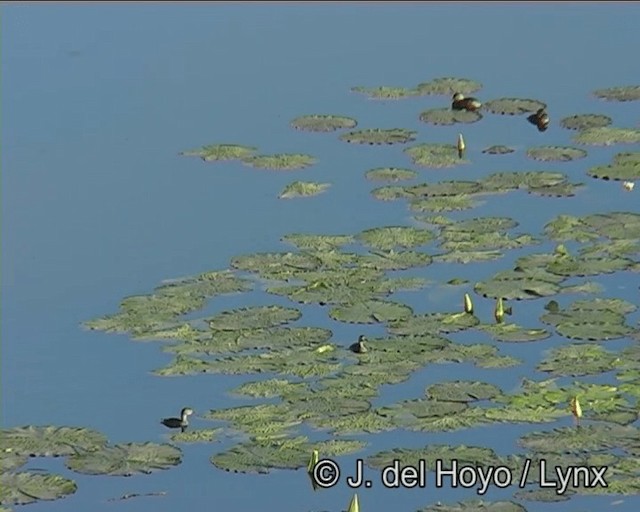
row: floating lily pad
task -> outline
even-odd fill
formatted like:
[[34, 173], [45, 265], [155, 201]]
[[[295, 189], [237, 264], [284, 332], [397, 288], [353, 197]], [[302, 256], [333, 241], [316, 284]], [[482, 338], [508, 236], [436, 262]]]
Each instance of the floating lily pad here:
[[467, 181], [457, 180], [455, 181], [443, 181], [435, 183], [425, 183], [405, 188], [404, 190], [412, 197], [454, 196], [472, 194], [482, 190], [482, 184], [475, 181]]
[[621, 270], [625, 270], [633, 265], [633, 261], [629, 259], [616, 257], [606, 257], [595, 254], [587, 254], [576, 257], [568, 256], [558, 258], [547, 265], [547, 270], [552, 273], [563, 276], [586, 276], [612, 273]]
[[328, 183], [308, 182], [300, 181], [295, 181], [285, 187], [278, 197], [284, 199], [302, 197], [306, 197], [318, 195], [327, 190], [332, 185]]
[[340, 435], [384, 432], [397, 428], [393, 421], [389, 418], [372, 411], [366, 411], [347, 416], [337, 417], [316, 418], [312, 421], [318, 428], [329, 429], [332, 433]]
[[453, 381], [451, 382], [443, 382], [429, 386], [426, 390], [426, 394], [430, 399], [453, 402], [471, 402], [481, 400], [489, 400], [501, 394], [501, 389], [491, 384], [474, 381]]
[[175, 447], [167, 444], [157, 444], [148, 442], [140, 444], [131, 443], [112, 446], [105, 446], [95, 451], [78, 453], [69, 457], [66, 464], [69, 469], [79, 473], [95, 475], [99, 474], [123, 476], [128, 476], [138, 473], [148, 474], [158, 470], [164, 470], [181, 463], [181, 451]]
[[420, 267], [429, 265], [432, 261], [431, 256], [425, 253], [413, 251], [402, 251], [398, 252], [391, 250], [389, 251], [377, 251], [359, 258], [359, 261], [363, 268], [372, 268], [378, 270], [402, 270], [415, 267]]
[[529, 158], [542, 161], [568, 161], [583, 158], [587, 155], [587, 152], [581, 149], [571, 147], [551, 146], [541, 146], [528, 149], [526, 153]]
[[276, 404], [262, 404], [209, 411], [205, 416], [208, 419], [228, 421], [232, 423], [232, 428], [246, 433], [255, 439], [269, 439], [282, 438], [289, 434], [291, 428], [299, 425], [302, 421], [293, 412], [288, 404], [280, 403]]
[[58, 456], [71, 455], [79, 451], [89, 451], [97, 449], [106, 444], [107, 440], [103, 434], [93, 430], [82, 428], [47, 426], [45, 427], [28, 426], [8, 429], [2, 429], [0, 437], [0, 447], [4, 450], [10, 449], [12, 454], [34, 456]]
[[9, 443], [2, 442], [0, 437], [0, 444], [2, 447], [2, 457], [0, 460], [0, 473], [11, 471], [20, 468], [28, 462], [29, 456], [27, 455], [16, 454], [11, 448], [5, 448], [4, 446]]
[[462, 312], [463, 313], [437, 313], [412, 316], [390, 323], [389, 332], [395, 335], [406, 336], [411, 336], [420, 335], [428, 333], [450, 333], [474, 327], [479, 324], [479, 320], [473, 315]]
[[245, 164], [255, 168], [278, 170], [294, 170], [308, 167], [316, 163], [316, 159], [309, 155], [303, 154], [275, 154], [273, 155], [260, 155], [243, 158], [242, 160]]
[[421, 83], [417, 86], [417, 90], [420, 94], [447, 95], [451, 95], [457, 92], [467, 95], [476, 92], [482, 88], [482, 84], [476, 81], [464, 78], [446, 77], [434, 78], [428, 82]]
[[609, 126], [612, 123], [612, 119], [608, 116], [599, 114], [582, 114], [580, 115], [575, 115], [564, 118], [560, 121], [560, 125], [564, 128], [572, 130], [584, 130], [590, 128], [597, 128]]
[[421, 449], [409, 449], [397, 448], [380, 452], [367, 458], [365, 463], [373, 469], [383, 469], [398, 460], [401, 468], [409, 465], [417, 468], [422, 459], [427, 468], [433, 472], [436, 468], [436, 461], [448, 468], [451, 467], [451, 461], [456, 459], [458, 468], [469, 466], [475, 467], [496, 465], [499, 460], [494, 451], [488, 448], [462, 445], [456, 446], [430, 444]]
[[484, 178], [480, 183], [483, 191], [490, 192], [496, 192], [512, 190], [516, 190], [520, 188], [527, 188], [550, 187], [562, 184], [567, 181], [567, 176], [563, 173], [544, 171], [530, 171], [526, 172], [517, 171], [513, 172], [501, 172], [493, 173]]
[[458, 110], [452, 110], [448, 108], [437, 108], [424, 111], [419, 116], [420, 121], [437, 125], [452, 125], [458, 123], [472, 123], [481, 119], [482, 115], [479, 113], [474, 111]]
[[297, 320], [301, 317], [301, 312], [293, 308], [287, 308], [275, 306], [267, 306], [237, 309], [220, 313], [209, 320], [209, 324], [212, 329], [221, 330], [238, 330], [273, 327]]
[[516, 150], [507, 146], [501, 145], [495, 145], [485, 148], [482, 152], [482, 153], [495, 155], [507, 154], [512, 153]]
[[514, 324], [508, 324], [505, 323], [501, 324], [480, 326], [481, 329], [491, 335], [495, 340], [505, 342], [530, 342], [543, 340], [549, 338], [552, 334], [544, 329], [527, 329]]
[[531, 489], [518, 491], [514, 495], [514, 497], [520, 500], [531, 501], [550, 502], [548, 503], [567, 501], [576, 492], [569, 490], [562, 494], [557, 493], [556, 489]]
[[403, 87], [391, 87], [387, 86], [373, 87], [366, 87], [358, 86], [351, 88], [351, 91], [363, 94], [367, 96], [371, 99], [384, 100], [393, 100], [416, 96], [417, 92], [415, 89], [410, 89]]
[[411, 308], [402, 304], [387, 301], [375, 300], [367, 300], [352, 304], [348, 304], [331, 310], [329, 314], [334, 320], [351, 323], [377, 323], [406, 318], [412, 314]]
[[578, 429], [570, 427], [560, 428], [545, 432], [534, 432], [520, 438], [520, 444], [524, 447], [539, 452], [574, 453], [589, 453], [610, 448], [624, 448], [628, 446], [637, 446], [640, 438], [640, 428], [629, 426], [596, 424], [583, 426]]
[[474, 288], [475, 292], [483, 296], [496, 299], [501, 298], [508, 300], [512, 300], [535, 299], [541, 297], [550, 296], [559, 293], [560, 287], [555, 282], [532, 278], [522, 275], [522, 278], [506, 279], [498, 279], [494, 278], [483, 282], [477, 283]]
[[497, 501], [493, 502], [481, 500], [467, 500], [450, 505], [444, 504], [439, 502], [435, 504], [419, 510], [418, 512], [527, 512], [524, 507], [512, 501]]
[[587, 172], [590, 177], [606, 180], [615, 180], [619, 181], [626, 180], [631, 180], [631, 181], [640, 179], [640, 162], [632, 162], [628, 163], [624, 163], [611, 165], [591, 167]]
[[414, 179], [418, 176], [418, 172], [408, 169], [392, 167], [381, 167], [383, 168], [378, 168], [367, 171], [365, 175], [367, 179], [377, 181], [389, 181], [393, 182], [410, 180]]
[[632, 163], [636, 164], [640, 164], [640, 152], [622, 152], [624, 153], [619, 153], [614, 156], [614, 164], [630, 164]]
[[292, 383], [291, 381], [284, 379], [274, 378], [260, 381], [249, 382], [242, 385], [234, 390], [234, 393], [244, 395], [253, 396], [251, 397], [271, 398], [280, 396], [284, 396], [288, 393], [302, 390], [306, 388], [306, 384], [302, 383]]
[[318, 251], [333, 250], [344, 245], [350, 244], [354, 241], [354, 237], [350, 235], [321, 235], [294, 233], [283, 236], [282, 240], [286, 242], [294, 245], [300, 249], [305, 250]]
[[640, 100], [640, 86], [636, 85], [628, 86], [605, 88], [594, 91], [594, 95], [599, 98], [611, 101], [618, 101], [622, 102], [629, 101]]
[[546, 108], [546, 104], [537, 100], [531, 99], [509, 98], [499, 98], [501, 99], [491, 100], [484, 104], [484, 109], [495, 114], [508, 115], [517, 115], [534, 112], [541, 108]]
[[350, 143], [359, 144], [379, 145], [384, 144], [403, 144], [414, 140], [417, 132], [404, 129], [368, 129], [366, 130], [354, 131], [346, 133], [340, 136], [340, 140]]
[[249, 157], [258, 150], [254, 147], [232, 144], [217, 144], [213, 145], [208, 145], [196, 150], [192, 150], [181, 153], [184, 156], [196, 156], [200, 157], [205, 161], [241, 160]]
[[427, 143], [411, 147], [404, 150], [410, 157], [415, 165], [432, 168], [447, 168], [461, 164], [469, 161], [459, 157], [458, 150], [456, 146], [452, 144], [447, 144]]
[[434, 238], [434, 233], [426, 229], [421, 229], [412, 227], [396, 226], [387, 227], [373, 228], [362, 232], [358, 237], [360, 240], [369, 246], [382, 250], [390, 250], [398, 247], [409, 248], [420, 246], [425, 244]]
[[259, 253], [243, 256], [239, 256], [232, 259], [230, 264], [235, 268], [241, 270], [258, 273], [263, 278], [272, 278], [279, 279], [294, 275], [306, 270], [315, 270], [321, 266], [321, 261], [316, 257], [310, 254], [287, 253]]
[[480, 204], [467, 195], [456, 195], [454, 196], [436, 196], [424, 198], [414, 199], [410, 201], [409, 206], [412, 211], [421, 212], [429, 211], [434, 212], [460, 211], [472, 208]]
[[386, 186], [371, 190], [372, 195], [377, 199], [385, 201], [396, 200], [402, 198], [406, 198], [411, 197], [411, 194], [407, 191], [405, 187], [401, 186]]
[[58, 499], [76, 492], [77, 488], [76, 484], [72, 481], [61, 476], [52, 474], [44, 474], [32, 472], [21, 472], [19, 473], [4, 473], [0, 474], [0, 505], [22, 505], [32, 503], [39, 501], [49, 501]]
[[191, 429], [184, 432], [179, 432], [171, 435], [172, 442], [193, 443], [211, 442], [215, 440], [217, 435], [222, 432], [222, 429], [213, 429]]
[[630, 144], [636, 144], [640, 143], [640, 129], [628, 128], [604, 127], [598, 127], [596, 128], [588, 128], [578, 133], [574, 138], [574, 142], [580, 144], [597, 145], [606, 146], [625, 143]]
[[556, 348], [550, 352], [548, 356], [538, 365], [537, 370], [547, 372], [555, 375], [570, 376], [596, 375], [613, 370], [615, 368], [616, 358], [615, 354], [605, 350], [601, 346], [593, 344], [575, 344]]
[[346, 128], [350, 129], [355, 127], [357, 123], [355, 119], [349, 117], [334, 115], [307, 115], [298, 117], [291, 121], [291, 126], [298, 130], [317, 132], [330, 132]]

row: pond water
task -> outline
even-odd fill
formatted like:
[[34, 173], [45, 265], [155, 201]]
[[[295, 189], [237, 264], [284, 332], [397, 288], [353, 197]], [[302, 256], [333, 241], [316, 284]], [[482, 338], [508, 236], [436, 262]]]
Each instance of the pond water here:
[[[82, 322], [116, 312], [123, 297], [151, 293], [163, 280], [228, 268], [232, 257], [244, 254], [294, 250], [279, 240], [288, 233], [353, 234], [379, 226], [419, 226], [404, 200], [378, 201], [369, 192], [382, 184], [365, 180], [365, 170], [390, 166], [414, 168], [420, 177], [411, 183], [480, 179], [496, 171], [557, 171], [587, 185], [573, 197], [541, 197], [521, 191], [483, 197], [477, 208], [443, 214], [455, 220], [491, 216], [511, 217], [520, 223], [516, 231], [542, 237], [544, 225], [557, 216], [639, 211], [637, 193], [625, 192], [619, 182], [591, 179], [584, 171], [595, 165], [607, 165], [619, 151], [637, 151], [638, 145], [579, 146], [571, 142], [576, 133], [559, 127], [560, 118], [581, 113], [606, 113], [617, 127], [639, 127], [639, 102], [605, 102], [591, 96], [595, 89], [640, 83], [632, 49], [640, 47], [639, 8], [634, 4], [436, 4], [227, 4], [109, 4], [3, 5], [2, 22], [2, 426], [63, 425], [92, 428], [105, 434], [111, 443], [170, 441], [158, 419], [175, 414], [185, 405], [195, 408], [194, 428], [212, 426], [199, 416], [209, 410], [257, 403], [230, 395], [228, 391], [257, 376], [208, 374], [168, 378], [150, 373], [173, 361], [158, 343], [132, 341], [128, 335], [83, 330]], [[344, 484], [314, 493], [303, 470], [256, 475], [227, 473], [210, 464], [210, 455], [231, 448], [238, 440], [223, 436], [217, 443], [179, 444], [184, 456], [178, 467], [132, 478], [80, 475], [65, 468], [63, 459], [32, 459], [26, 468], [42, 468], [76, 480], [78, 491], [62, 500], [35, 503], [30, 510], [157, 510], [209, 508], [224, 510], [345, 510], [354, 491]], [[541, 134], [521, 116], [486, 115], [479, 123], [437, 127], [417, 120], [421, 110], [449, 106], [449, 95], [432, 95], [378, 102], [351, 91], [352, 86], [405, 86], [449, 76], [466, 77], [483, 83], [478, 98], [536, 98], [547, 103], [552, 126]], [[451, 336], [460, 343], [493, 343], [502, 354], [520, 358], [524, 364], [504, 369], [483, 369], [468, 363], [427, 366], [399, 385], [384, 387], [374, 407], [423, 396], [425, 386], [447, 380], [481, 380], [513, 393], [524, 377], [540, 380], [549, 376], [534, 369], [550, 349], [571, 341], [556, 334], [543, 341], [524, 344], [496, 343], [478, 330]], [[393, 295], [418, 313], [459, 311], [465, 291], [472, 294], [479, 318], [491, 318], [494, 301], [472, 293], [473, 285], [509, 268], [524, 254], [553, 251], [557, 242], [547, 240], [488, 262], [423, 266], [406, 272], [440, 284]], [[354, 117], [360, 128], [404, 128], [417, 131], [417, 142], [455, 143], [458, 132], [464, 132], [470, 164], [446, 169], [426, 169], [412, 165], [403, 144], [375, 146], [342, 143], [337, 133], [319, 134], [293, 130], [288, 123], [298, 115], [332, 113]], [[491, 425], [440, 433], [397, 431], [356, 437], [370, 442], [365, 451], [337, 459], [349, 472], [357, 459], [393, 448], [419, 448], [431, 443], [490, 447], [503, 456], [518, 451], [517, 438], [529, 432], [572, 426], [570, 414], [552, 423]], [[258, 289], [257, 293], [216, 296], [198, 317], [236, 308], [276, 304], [302, 310], [301, 325], [331, 328], [334, 343], [347, 346], [360, 335], [385, 336], [385, 325], [358, 325], [330, 320], [324, 307], [297, 304]], [[315, 166], [290, 172], [252, 169], [239, 162], [209, 163], [179, 153], [214, 142], [256, 145], [262, 153], [306, 153], [318, 158]], [[473, 489], [387, 489], [377, 485], [358, 491], [361, 510], [415, 510], [437, 502], [450, 503], [478, 497]], [[575, 496], [562, 503], [520, 502], [528, 510], [606, 510], [638, 510], [638, 496]], [[593, 277], [604, 288], [596, 297], [619, 298], [638, 304], [638, 271]], [[564, 162], [539, 162], [524, 157], [526, 148], [538, 145], [576, 146], [588, 150], [587, 159]], [[284, 186], [296, 180], [332, 183], [330, 189], [316, 197], [287, 200], [277, 198]], [[513, 322], [537, 328], [545, 299], [514, 303]], [[515, 489], [491, 488], [483, 500], [511, 500]], [[510, 155], [486, 155], [481, 150], [496, 143], [517, 149]], [[167, 495], [109, 502], [126, 493], [162, 492]], [[633, 343], [629, 336], [603, 345], [619, 351]], [[456, 276], [471, 281], [462, 287], [440, 286]], [[561, 383], [600, 381], [595, 377], [560, 378]], [[591, 295], [562, 296], [562, 305]], [[628, 315], [628, 323], [637, 327], [638, 312]]]

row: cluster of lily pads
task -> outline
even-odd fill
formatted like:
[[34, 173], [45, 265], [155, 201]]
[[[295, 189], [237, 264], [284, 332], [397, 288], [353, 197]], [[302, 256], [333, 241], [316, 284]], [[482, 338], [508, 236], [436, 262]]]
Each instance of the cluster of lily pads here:
[[[85, 322], [88, 329], [129, 334], [135, 340], [158, 340], [174, 360], [154, 372], [162, 377], [206, 373], [263, 375], [233, 390], [234, 395], [266, 400], [261, 403], [208, 411], [204, 418], [219, 424], [214, 428], [190, 429], [172, 436], [173, 443], [209, 442], [225, 431], [237, 435], [237, 445], [211, 456], [211, 464], [226, 471], [266, 473], [274, 469], [303, 469], [315, 451], [326, 457], [360, 452], [368, 443], [351, 436], [392, 431], [444, 432], [505, 423], [551, 424], [571, 415], [571, 402], [579, 396], [586, 425], [528, 433], [518, 440], [523, 452], [505, 456], [485, 447], [433, 445], [415, 451], [399, 448], [370, 455], [365, 462], [375, 470], [398, 458], [404, 466], [423, 458], [431, 470], [436, 460], [474, 466], [508, 466], [517, 475], [525, 459], [546, 460], [550, 466], [609, 465], [608, 488], [578, 488], [562, 495], [537, 487], [533, 472], [515, 499], [550, 501], [568, 499], [574, 493], [637, 494], [640, 490], [640, 430], [637, 426], [640, 391], [640, 352], [636, 343], [615, 352], [602, 345], [613, 339], [640, 339], [639, 330], [627, 320], [637, 306], [619, 298], [583, 297], [601, 292], [600, 286], [583, 278], [618, 272], [634, 275], [640, 270], [640, 213], [608, 212], [577, 217], [561, 214], [545, 225], [542, 235], [559, 243], [553, 250], [516, 258], [513, 268], [473, 283], [462, 280], [434, 284], [414, 275], [417, 268], [500, 259], [507, 251], [539, 245], [543, 237], [515, 231], [519, 224], [509, 217], [479, 217], [457, 220], [439, 215], [416, 215], [414, 226], [376, 226], [356, 234], [324, 235], [293, 232], [282, 239], [288, 250], [236, 256], [227, 269], [162, 283], [150, 294], [124, 298], [117, 313]], [[57, 498], [75, 492], [75, 483], [60, 476], [18, 470], [30, 456], [65, 456], [68, 468], [79, 473], [123, 475], [164, 469], [181, 462], [181, 451], [173, 445], [148, 443], [110, 446], [100, 433], [67, 427], [23, 427], [3, 430], [0, 445], [3, 453], [0, 506]], [[543, 196], [570, 197], [584, 184], [571, 181], [565, 173], [546, 171], [496, 172], [477, 180], [450, 180], [378, 187], [371, 192], [379, 200], [406, 199], [413, 212], [449, 212], [476, 207], [479, 198], [520, 190]], [[427, 386], [422, 397], [374, 406], [383, 385], [400, 384], [428, 365], [470, 363], [488, 370], [516, 367], [522, 361], [500, 352], [500, 343], [533, 343], [563, 337], [567, 342], [548, 351], [535, 369], [552, 377], [546, 380], [524, 380], [518, 390], [508, 393], [491, 383], [463, 380], [447, 381]], [[291, 120], [293, 129], [314, 132], [342, 132], [337, 138], [351, 144], [406, 144], [417, 140], [415, 131], [396, 128], [355, 129], [358, 121], [348, 116], [313, 114]], [[307, 154], [258, 154], [257, 147], [215, 143], [186, 153], [208, 162], [236, 160], [254, 168], [293, 170], [312, 166], [317, 159]], [[597, 145], [640, 142], [640, 130], [611, 127], [612, 119], [602, 114], [580, 114], [561, 119], [560, 126], [576, 132], [574, 143]], [[410, 88], [356, 87], [352, 90], [378, 100], [478, 92], [482, 84], [469, 79], [437, 78]], [[460, 286], [460, 309], [420, 314], [393, 296], [397, 291], [421, 291], [442, 284]], [[419, 143], [403, 151], [416, 167], [446, 169], [469, 163], [453, 144]], [[327, 326], [309, 326], [301, 306], [323, 308], [328, 321], [379, 326], [385, 334], [365, 339], [354, 351], [353, 340], [337, 339]], [[275, 298], [271, 305], [247, 306], [197, 318], [193, 315], [213, 299], [254, 291], [258, 285]], [[631, 180], [640, 177], [638, 152], [617, 153], [611, 165], [592, 167], [586, 174], [600, 179]], [[499, 115], [522, 115], [547, 106], [534, 99], [501, 98], [484, 102], [483, 111]], [[586, 158], [585, 149], [547, 145], [527, 149], [526, 156], [537, 161], [558, 162]], [[502, 318], [503, 301], [508, 315], [525, 300], [546, 301], [539, 325], [522, 326]], [[424, 111], [419, 116], [423, 122], [442, 125], [480, 121], [482, 114], [443, 108]], [[365, 173], [368, 180], [394, 182], [416, 180], [419, 172], [403, 167], [378, 167]], [[434, 505], [423, 510], [526, 510], [518, 502], [470, 502], [450, 506]], [[282, 190], [280, 198], [308, 196], [327, 190], [329, 183], [295, 181]], [[595, 95], [603, 100], [640, 100], [640, 86], [596, 90]], [[502, 313], [492, 320], [477, 316], [470, 295], [475, 293], [476, 301], [495, 301]], [[458, 332], [473, 332], [491, 342], [462, 343], [455, 340]], [[576, 379], [605, 373], [610, 382], [591, 383]], [[494, 145], [483, 152], [506, 155], [513, 149]], [[578, 294], [584, 296], [567, 303], [565, 296]]]

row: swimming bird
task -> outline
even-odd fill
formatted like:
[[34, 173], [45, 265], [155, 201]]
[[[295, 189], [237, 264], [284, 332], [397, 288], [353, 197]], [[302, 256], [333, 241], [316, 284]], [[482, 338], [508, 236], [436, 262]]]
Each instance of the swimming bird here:
[[480, 109], [482, 105], [480, 101], [475, 98], [469, 97], [467, 98], [461, 93], [458, 92], [453, 95], [452, 102], [452, 110], [460, 110], [475, 111]]
[[180, 428], [182, 433], [185, 431], [188, 425], [188, 417], [194, 413], [193, 409], [189, 407], [186, 407], [181, 410], [180, 418], [173, 417], [169, 418], [165, 418], [160, 422], [168, 428]]
[[349, 347], [349, 350], [355, 353], [361, 354], [362, 353], [366, 353], [368, 350], [364, 344], [365, 340], [366, 342], [366, 338], [364, 335], [360, 335], [357, 342], [353, 344]]
[[537, 127], [540, 132], [544, 132], [549, 127], [550, 119], [544, 108], [539, 108], [536, 113], [532, 114], [527, 118], [529, 122]]

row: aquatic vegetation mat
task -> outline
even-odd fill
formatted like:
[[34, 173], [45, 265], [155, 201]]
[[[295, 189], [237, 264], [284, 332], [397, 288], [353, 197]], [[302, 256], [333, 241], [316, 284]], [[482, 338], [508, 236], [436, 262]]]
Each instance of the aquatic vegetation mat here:
[[440, 77], [418, 84], [416, 88], [419, 94], [423, 95], [427, 94], [436, 95], [452, 95], [457, 92], [467, 95], [476, 92], [482, 88], [482, 83], [466, 78], [444, 77]]
[[294, 128], [298, 130], [316, 132], [330, 132], [342, 129], [350, 129], [357, 126], [357, 121], [350, 117], [334, 115], [307, 115], [298, 117], [292, 120], [290, 124]]
[[596, 166], [589, 169], [587, 173], [590, 177], [606, 180], [614, 180], [618, 181], [629, 180], [640, 180], [640, 152], [634, 153], [620, 153], [614, 157], [614, 161], [611, 165]]
[[61, 427], [51, 426], [26, 426], [0, 430], [0, 450], [5, 451], [9, 450], [14, 454], [34, 457], [39, 456], [58, 456], [71, 455], [80, 450], [95, 450], [106, 444], [107, 440], [104, 435], [96, 431], [84, 428]]
[[331, 185], [330, 183], [307, 182], [303, 181], [296, 181], [286, 186], [280, 194], [278, 198], [287, 199], [292, 198], [316, 196], [326, 191]]
[[608, 116], [600, 114], [581, 114], [562, 118], [559, 124], [564, 128], [572, 130], [584, 130], [590, 128], [597, 128], [609, 126], [612, 122], [612, 119]]
[[458, 155], [458, 150], [456, 146], [452, 144], [442, 144], [426, 143], [415, 146], [406, 149], [405, 152], [412, 160], [414, 164], [424, 167], [433, 168], [447, 168], [469, 162]]
[[384, 100], [394, 100], [416, 96], [417, 92], [416, 90], [403, 87], [384, 86], [372, 87], [357, 86], [351, 88], [351, 91], [365, 95], [371, 99]]
[[507, 146], [501, 145], [493, 145], [482, 150], [482, 153], [494, 155], [509, 154], [515, 152], [515, 149]]
[[273, 155], [259, 155], [242, 158], [242, 162], [247, 165], [255, 168], [277, 170], [294, 170], [306, 168], [315, 164], [317, 160], [313, 157], [305, 154], [275, 154]]
[[420, 121], [436, 125], [452, 125], [458, 123], [466, 124], [473, 123], [482, 119], [482, 115], [479, 113], [474, 111], [458, 110], [452, 110], [448, 108], [437, 108], [424, 111], [418, 116]]
[[573, 141], [579, 144], [592, 145], [607, 146], [615, 144], [636, 144], [640, 143], [640, 129], [630, 128], [625, 128], [609, 127], [603, 127], [589, 128], [581, 131], [574, 137]]
[[73, 481], [58, 475], [32, 472], [8, 473], [3, 472], [0, 476], [0, 505], [23, 505], [40, 501], [49, 501], [61, 498], [76, 492], [77, 486]]
[[208, 162], [215, 161], [242, 160], [251, 156], [258, 150], [256, 147], [233, 144], [216, 144], [212, 145], [207, 145], [197, 149], [183, 152], [181, 155], [186, 156], [197, 156]]
[[623, 86], [606, 88], [596, 90], [593, 94], [598, 98], [610, 101], [618, 101], [622, 102], [629, 101], [640, 100], [640, 85], [631, 85], [627, 86]]
[[371, 145], [394, 144], [404, 144], [414, 140], [417, 132], [409, 130], [396, 128], [397, 129], [369, 129], [345, 133], [340, 136], [340, 140], [354, 144], [367, 144]]
[[495, 114], [508, 115], [519, 115], [527, 113], [535, 112], [539, 109], [546, 107], [546, 104], [540, 101], [533, 99], [509, 98], [502, 98], [498, 99], [492, 100], [485, 102], [482, 108]]
[[541, 161], [569, 161], [583, 158], [587, 156], [587, 152], [581, 149], [569, 147], [553, 146], [541, 146], [528, 149], [526, 155], [530, 158]]
[[373, 181], [391, 181], [389, 182], [405, 181], [414, 179], [418, 176], [417, 172], [409, 169], [390, 167], [383, 167], [370, 170], [365, 173], [366, 178]]

